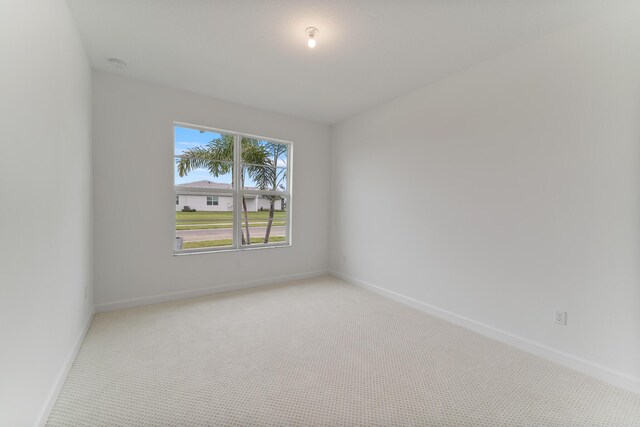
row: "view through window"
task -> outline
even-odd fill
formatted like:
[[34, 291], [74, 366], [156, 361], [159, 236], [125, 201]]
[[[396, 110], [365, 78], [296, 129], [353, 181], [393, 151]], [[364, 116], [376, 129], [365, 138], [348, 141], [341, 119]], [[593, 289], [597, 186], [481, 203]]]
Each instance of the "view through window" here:
[[211, 251], [222, 249], [240, 249], [286, 245], [290, 244], [290, 181], [291, 143], [177, 123], [174, 127], [174, 188], [176, 200], [176, 253]]

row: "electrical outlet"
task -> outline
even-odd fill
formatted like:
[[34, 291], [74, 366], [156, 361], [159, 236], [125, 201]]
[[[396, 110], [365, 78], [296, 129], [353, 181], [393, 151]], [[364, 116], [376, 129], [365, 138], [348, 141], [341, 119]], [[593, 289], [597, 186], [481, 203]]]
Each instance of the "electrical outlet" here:
[[559, 325], [566, 326], [567, 324], [567, 312], [563, 311], [555, 310], [554, 313], [554, 323]]

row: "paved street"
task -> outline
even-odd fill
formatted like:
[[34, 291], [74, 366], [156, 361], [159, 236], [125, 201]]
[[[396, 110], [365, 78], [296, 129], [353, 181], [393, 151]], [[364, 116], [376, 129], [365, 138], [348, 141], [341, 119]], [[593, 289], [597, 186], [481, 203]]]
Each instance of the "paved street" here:
[[[183, 237], [183, 242], [189, 242], [209, 240], [232, 239], [232, 229], [228, 228], [220, 229], [192, 230], [180, 230], [176, 231], [176, 237]], [[250, 227], [250, 233], [251, 237], [264, 237], [266, 231], [266, 227]], [[286, 236], [286, 227], [282, 226], [273, 226], [271, 232], [271, 236]]]

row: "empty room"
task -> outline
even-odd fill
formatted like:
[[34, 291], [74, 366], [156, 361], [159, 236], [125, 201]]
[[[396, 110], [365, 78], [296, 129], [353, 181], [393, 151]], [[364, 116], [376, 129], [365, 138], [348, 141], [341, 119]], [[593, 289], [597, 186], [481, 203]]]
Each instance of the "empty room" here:
[[640, 426], [640, 1], [625, 0], [0, 0], [0, 113], [2, 150], [0, 224], [0, 427], [63, 426]]

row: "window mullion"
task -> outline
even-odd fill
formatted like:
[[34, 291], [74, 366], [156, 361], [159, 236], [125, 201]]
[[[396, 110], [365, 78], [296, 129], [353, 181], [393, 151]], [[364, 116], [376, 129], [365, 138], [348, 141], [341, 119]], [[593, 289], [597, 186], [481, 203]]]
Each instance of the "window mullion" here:
[[242, 209], [242, 204], [240, 188], [241, 188], [242, 167], [241, 150], [241, 138], [239, 134], [235, 134], [234, 141], [234, 167], [233, 165], [234, 173], [234, 208], [233, 212], [234, 216], [234, 223], [233, 227], [234, 233], [234, 248], [240, 248], [242, 240], [242, 225], [241, 221]]

